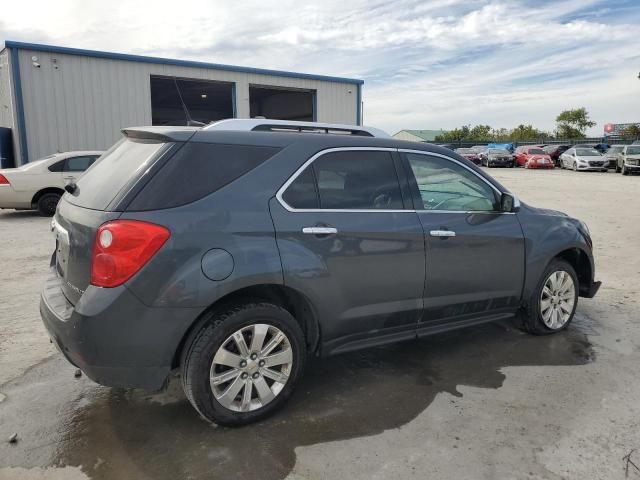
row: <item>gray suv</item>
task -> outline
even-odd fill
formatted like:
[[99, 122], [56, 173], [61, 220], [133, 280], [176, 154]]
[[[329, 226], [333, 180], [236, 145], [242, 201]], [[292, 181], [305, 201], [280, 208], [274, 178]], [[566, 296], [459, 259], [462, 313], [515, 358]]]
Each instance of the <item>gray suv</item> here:
[[63, 196], [51, 225], [57, 241], [40, 307], [44, 324], [63, 355], [96, 382], [110, 386], [161, 389], [172, 371], [179, 370], [186, 397], [204, 418], [223, 425], [241, 425], [269, 415], [289, 398], [309, 359], [414, 338], [491, 321], [514, 319], [521, 328], [533, 334], [551, 334], [565, 329], [572, 320], [579, 296], [593, 298], [601, 283], [595, 282], [592, 242], [586, 225], [561, 213], [520, 204], [517, 198], [471, 162], [445, 148], [393, 139], [378, 131], [344, 126], [232, 120], [202, 128], [150, 127], [125, 129], [120, 140]]

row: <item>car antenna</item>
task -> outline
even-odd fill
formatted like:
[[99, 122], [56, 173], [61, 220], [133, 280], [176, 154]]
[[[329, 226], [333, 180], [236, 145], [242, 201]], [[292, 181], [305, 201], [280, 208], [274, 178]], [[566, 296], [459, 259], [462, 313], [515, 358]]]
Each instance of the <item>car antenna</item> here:
[[176, 77], [173, 77], [174, 83], [181, 103], [185, 114], [187, 126], [205, 126], [205, 123], [193, 120], [187, 107], [183, 99]]

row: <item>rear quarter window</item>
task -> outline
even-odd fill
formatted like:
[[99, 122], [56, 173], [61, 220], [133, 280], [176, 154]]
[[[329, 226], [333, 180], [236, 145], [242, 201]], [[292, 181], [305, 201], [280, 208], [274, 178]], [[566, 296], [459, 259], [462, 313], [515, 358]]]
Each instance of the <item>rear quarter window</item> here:
[[125, 190], [136, 181], [141, 174], [150, 166], [166, 143], [154, 140], [124, 138], [117, 143], [87, 170], [77, 183], [78, 189], [73, 195], [66, 195], [65, 198], [71, 203], [86, 208], [98, 210], [105, 210], [120, 191]]
[[258, 166], [279, 152], [279, 148], [260, 146], [216, 144], [189, 142], [176, 152], [151, 180], [144, 187], [126, 209], [132, 211], [155, 210], [177, 207], [196, 201], [222, 188]]

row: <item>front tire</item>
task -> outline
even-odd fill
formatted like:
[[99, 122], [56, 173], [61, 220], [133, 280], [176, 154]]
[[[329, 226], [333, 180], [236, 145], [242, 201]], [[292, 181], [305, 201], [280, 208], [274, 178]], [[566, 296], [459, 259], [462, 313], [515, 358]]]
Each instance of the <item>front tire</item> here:
[[538, 284], [528, 301], [523, 317], [522, 327], [527, 332], [538, 335], [544, 335], [558, 332], [566, 329], [573, 319], [578, 302], [579, 286], [578, 279], [574, 269], [569, 263], [563, 260], [554, 259], [547, 267], [542, 274]]
[[37, 206], [38, 211], [41, 216], [50, 217], [54, 215], [56, 210], [57, 205], [62, 195], [55, 193], [45, 193], [38, 199]]
[[251, 302], [211, 314], [183, 353], [181, 367], [183, 389], [188, 399], [201, 416], [207, 420], [224, 426], [239, 426], [267, 417], [286, 402], [303, 372], [306, 359], [306, 348], [305, 337], [299, 324], [287, 310], [271, 303]]

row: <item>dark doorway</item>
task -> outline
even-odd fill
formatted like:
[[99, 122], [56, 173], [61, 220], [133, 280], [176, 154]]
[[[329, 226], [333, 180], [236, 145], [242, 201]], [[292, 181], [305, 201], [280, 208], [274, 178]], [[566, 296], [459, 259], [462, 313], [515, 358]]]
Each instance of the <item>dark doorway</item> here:
[[263, 117], [271, 119], [303, 121], [315, 121], [314, 105], [315, 91], [287, 89], [254, 85], [250, 85], [249, 89], [250, 105], [250, 118]]
[[187, 125], [187, 119], [184, 108], [180, 99], [181, 94], [192, 120], [206, 124], [218, 120], [234, 117], [234, 85], [229, 83], [169, 77], [151, 76], [150, 81], [151, 91], [152, 125]]

